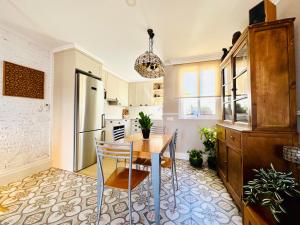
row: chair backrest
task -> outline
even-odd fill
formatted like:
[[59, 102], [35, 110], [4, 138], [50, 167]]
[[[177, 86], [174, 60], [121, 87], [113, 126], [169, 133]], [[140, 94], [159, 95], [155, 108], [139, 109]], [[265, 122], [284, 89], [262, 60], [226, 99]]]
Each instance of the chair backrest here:
[[113, 128], [113, 140], [116, 141], [120, 140], [125, 138], [125, 127], [123, 124], [122, 126], [118, 126]]
[[101, 182], [104, 187], [103, 164], [103, 158], [110, 158], [118, 160], [119, 159], [124, 159], [129, 160], [129, 179], [128, 188], [131, 188], [132, 167], [133, 149], [133, 142], [127, 143], [112, 143], [100, 141], [96, 140], [96, 146], [97, 164], [98, 182]]
[[150, 130], [150, 133], [155, 134], [164, 134], [165, 132], [165, 127], [163, 126], [152, 126]]

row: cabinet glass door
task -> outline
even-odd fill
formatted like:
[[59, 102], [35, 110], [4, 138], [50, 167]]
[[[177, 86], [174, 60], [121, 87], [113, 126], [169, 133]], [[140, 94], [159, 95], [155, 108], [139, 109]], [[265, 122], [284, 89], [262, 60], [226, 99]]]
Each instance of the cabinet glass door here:
[[234, 119], [232, 117], [233, 110], [232, 109], [232, 80], [230, 64], [227, 64], [222, 70], [222, 81], [223, 105], [223, 116], [224, 120], [230, 120]]
[[235, 121], [248, 123], [249, 121], [249, 99], [250, 85], [248, 73], [248, 53], [247, 44], [245, 44], [238, 52], [235, 56], [233, 60], [233, 91], [234, 113], [234, 117]]

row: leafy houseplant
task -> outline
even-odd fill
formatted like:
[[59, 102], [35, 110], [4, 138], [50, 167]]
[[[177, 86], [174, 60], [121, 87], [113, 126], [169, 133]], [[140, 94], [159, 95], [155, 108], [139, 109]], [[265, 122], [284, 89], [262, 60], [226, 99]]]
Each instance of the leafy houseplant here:
[[200, 150], [196, 149], [190, 149], [192, 150], [188, 151], [189, 155], [189, 161], [192, 166], [197, 168], [202, 167], [203, 161], [202, 156], [202, 152]]
[[150, 118], [147, 114], [145, 114], [142, 112], [140, 112], [139, 115], [140, 116], [139, 123], [141, 127], [143, 135], [144, 140], [145, 139], [148, 139], [150, 134], [150, 130], [153, 124]]
[[216, 169], [217, 164], [216, 155], [216, 147], [217, 135], [216, 128], [203, 128], [199, 130], [200, 135], [200, 139], [203, 140], [203, 144], [205, 147], [205, 152], [209, 153], [208, 154], [208, 164], [209, 168], [214, 169]]
[[247, 183], [244, 187], [244, 191], [245, 195], [244, 199], [247, 204], [258, 204], [268, 208], [271, 212], [277, 222], [280, 222], [279, 217], [280, 214], [287, 213], [283, 206], [284, 201], [286, 197], [290, 196], [291, 197], [295, 194], [300, 194], [298, 189], [298, 185], [293, 177], [291, 172], [289, 173], [279, 172], [275, 170], [271, 163], [271, 168], [266, 170], [262, 168], [258, 170], [254, 169], [255, 174], [255, 178]]

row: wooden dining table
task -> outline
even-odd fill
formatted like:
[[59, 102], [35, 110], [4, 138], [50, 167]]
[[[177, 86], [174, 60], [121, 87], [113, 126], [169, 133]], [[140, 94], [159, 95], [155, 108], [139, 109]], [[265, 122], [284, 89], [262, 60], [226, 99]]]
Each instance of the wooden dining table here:
[[166, 134], [150, 134], [149, 139], [143, 139], [143, 135], [138, 133], [127, 137], [124, 139], [128, 142], [133, 142], [133, 153], [135, 157], [151, 159], [152, 169], [152, 182], [154, 198], [155, 220], [155, 224], [160, 225], [160, 201], [161, 179], [161, 158], [163, 154], [168, 147], [173, 148], [172, 135]]

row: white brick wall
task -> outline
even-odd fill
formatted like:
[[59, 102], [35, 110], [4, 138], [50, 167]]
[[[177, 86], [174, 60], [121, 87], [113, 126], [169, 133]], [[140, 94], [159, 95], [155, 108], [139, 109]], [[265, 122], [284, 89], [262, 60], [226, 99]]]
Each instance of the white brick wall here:
[[[51, 52], [46, 48], [24, 37], [4, 28], [0, 27], [0, 175], [5, 174], [12, 170], [21, 169], [29, 165], [50, 158], [50, 139], [51, 113], [45, 105], [51, 103], [52, 65], [52, 59]], [[45, 99], [40, 100], [36, 99], [2, 96], [3, 84], [3, 60], [37, 69], [45, 72]]]

